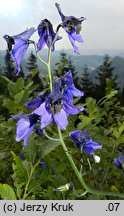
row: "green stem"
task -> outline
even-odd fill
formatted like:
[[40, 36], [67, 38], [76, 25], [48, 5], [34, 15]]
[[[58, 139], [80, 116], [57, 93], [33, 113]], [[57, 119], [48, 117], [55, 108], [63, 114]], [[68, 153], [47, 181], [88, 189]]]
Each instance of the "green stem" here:
[[45, 136], [49, 139], [53, 141], [59, 141], [59, 139], [50, 137], [46, 132], [44, 128], [43, 131], [43, 132]]
[[50, 91], [52, 94], [52, 81], [51, 68], [51, 47], [49, 47], [48, 54], [48, 60], [47, 65], [48, 75], [49, 79]]
[[41, 62], [47, 66], [47, 62], [46, 62], [40, 57], [38, 53], [36, 44], [34, 42], [34, 46], [36, 55], [40, 62]]
[[35, 165], [33, 168], [31, 164], [31, 170], [27, 183], [25, 188], [24, 193], [22, 200], [26, 199], [26, 197], [27, 197], [29, 193], [27, 194], [28, 189], [32, 176], [34, 172], [34, 171], [39, 164], [40, 162], [39, 160]]
[[83, 178], [77, 168], [71, 156], [68, 152], [68, 150], [64, 142], [61, 132], [61, 131], [58, 127], [58, 130], [60, 141], [64, 150], [69, 161], [76, 175], [84, 189], [88, 192], [92, 194], [100, 195], [104, 196], [106, 196], [104, 195], [117, 197], [124, 198], [124, 194], [112, 192], [102, 191], [92, 189], [87, 186]]
[[[59, 29], [58, 29], [54, 38], [53, 42], [52, 43], [50, 47], [49, 45], [48, 54], [48, 60], [47, 64], [48, 74], [50, 87], [50, 91], [52, 94], [52, 80], [51, 67], [51, 49], [55, 42], [57, 38]], [[48, 37], [49, 42], [50, 41], [50, 37]], [[49, 43], [50, 45], [50, 42]]]

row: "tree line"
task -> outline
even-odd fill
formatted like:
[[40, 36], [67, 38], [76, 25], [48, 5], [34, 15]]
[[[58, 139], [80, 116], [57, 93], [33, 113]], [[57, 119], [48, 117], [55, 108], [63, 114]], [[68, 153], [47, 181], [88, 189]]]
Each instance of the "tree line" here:
[[[81, 89], [85, 94], [84, 99], [88, 97], [92, 97], [96, 99], [97, 101], [99, 100], [106, 95], [107, 81], [111, 82], [111, 87], [114, 89], [118, 90], [118, 99], [123, 106], [124, 103], [124, 87], [122, 88], [120, 87], [118, 82], [117, 81], [117, 75], [113, 75], [114, 68], [111, 61], [109, 56], [107, 55], [104, 56], [103, 62], [96, 70], [95, 82], [93, 78], [90, 71], [87, 65], [83, 68], [82, 67], [82, 72], [80, 73], [80, 77], [78, 76], [78, 72], [73, 64], [72, 60], [71, 59], [66, 53], [62, 51], [60, 55], [60, 60], [55, 64], [56, 69], [54, 69], [53, 74], [53, 75], [57, 76], [61, 76], [65, 74], [67, 71], [71, 70], [73, 75], [74, 82], [77, 88]], [[26, 62], [26, 67], [28, 71], [28, 75], [24, 77], [24, 73], [22, 67], [21, 70], [20, 76], [22, 76], [25, 80], [32, 79], [33, 83], [37, 85], [37, 87], [35, 91], [39, 92], [43, 90], [46, 86], [46, 79], [45, 77], [41, 77], [39, 68], [38, 67], [37, 59], [35, 55], [32, 50], [29, 56], [27, 63]], [[13, 61], [9, 52], [7, 50], [4, 59], [5, 64], [3, 68], [3, 72], [1, 72], [1, 66], [0, 69], [0, 76], [5, 76], [10, 80], [15, 81], [13, 82], [17, 81], [18, 77], [16, 74], [15, 65], [14, 67]], [[0, 78], [0, 90], [1, 94], [5, 94], [6, 90], [6, 85], [4, 80]], [[32, 71], [34, 71], [33, 77], [32, 75]]]

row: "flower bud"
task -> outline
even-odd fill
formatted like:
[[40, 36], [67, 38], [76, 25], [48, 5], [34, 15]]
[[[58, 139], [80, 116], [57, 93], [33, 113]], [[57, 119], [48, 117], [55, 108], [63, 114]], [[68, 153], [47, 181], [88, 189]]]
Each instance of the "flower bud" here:
[[93, 155], [93, 156], [95, 163], [100, 163], [100, 157], [96, 155]]

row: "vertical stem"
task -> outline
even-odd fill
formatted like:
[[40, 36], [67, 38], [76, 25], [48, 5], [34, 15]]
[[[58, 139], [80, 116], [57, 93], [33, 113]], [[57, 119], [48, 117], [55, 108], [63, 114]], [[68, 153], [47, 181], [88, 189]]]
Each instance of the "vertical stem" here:
[[28, 181], [25, 188], [24, 193], [22, 200], [24, 200], [27, 196], [27, 192], [31, 179], [34, 172], [37, 166], [39, 165], [40, 161], [38, 161], [33, 168], [31, 163], [31, 171], [29, 176]]
[[51, 47], [49, 47], [48, 54], [48, 60], [47, 64], [48, 74], [50, 87], [50, 91], [52, 94], [52, 81], [51, 68]]
[[60, 141], [64, 150], [69, 161], [72, 167], [80, 182], [83, 187], [87, 190], [88, 188], [83, 179], [82, 180], [82, 175], [81, 177], [80, 173], [77, 168], [71, 156], [68, 152], [68, 150], [63, 140], [62, 133], [61, 135], [61, 131], [58, 127], [58, 130]]

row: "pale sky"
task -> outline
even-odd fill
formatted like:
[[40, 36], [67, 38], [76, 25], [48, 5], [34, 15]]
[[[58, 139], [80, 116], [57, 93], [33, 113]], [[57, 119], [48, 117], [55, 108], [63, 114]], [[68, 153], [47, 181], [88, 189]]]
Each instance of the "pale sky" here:
[[[6, 43], [3, 37], [6, 34], [10, 35], [10, 36], [18, 34], [22, 32], [27, 28], [33, 27], [37, 27], [41, 20], [45, 18], [51, 21], [55, 30], [57, 25], [61, 22], [61, 20], [55, 5], [56, 2], [60, 4], [62, 11], [64, 15], [72, 15], [76, 17], [84, 16], [87, 20], [82, 23], [82, 29], [81, 34], [84, 40], [84, 44], [79, 46], [79, 50], [82, 49], [124, 49], [124, 0], [0, 0], [0, 49], [6, 49]], [[60, 36], [63, 36], [63, 40], [57, 42], [56, 44], [58, 49], [72, 48], [67, 36], [63, 30], [60, 31]]]

